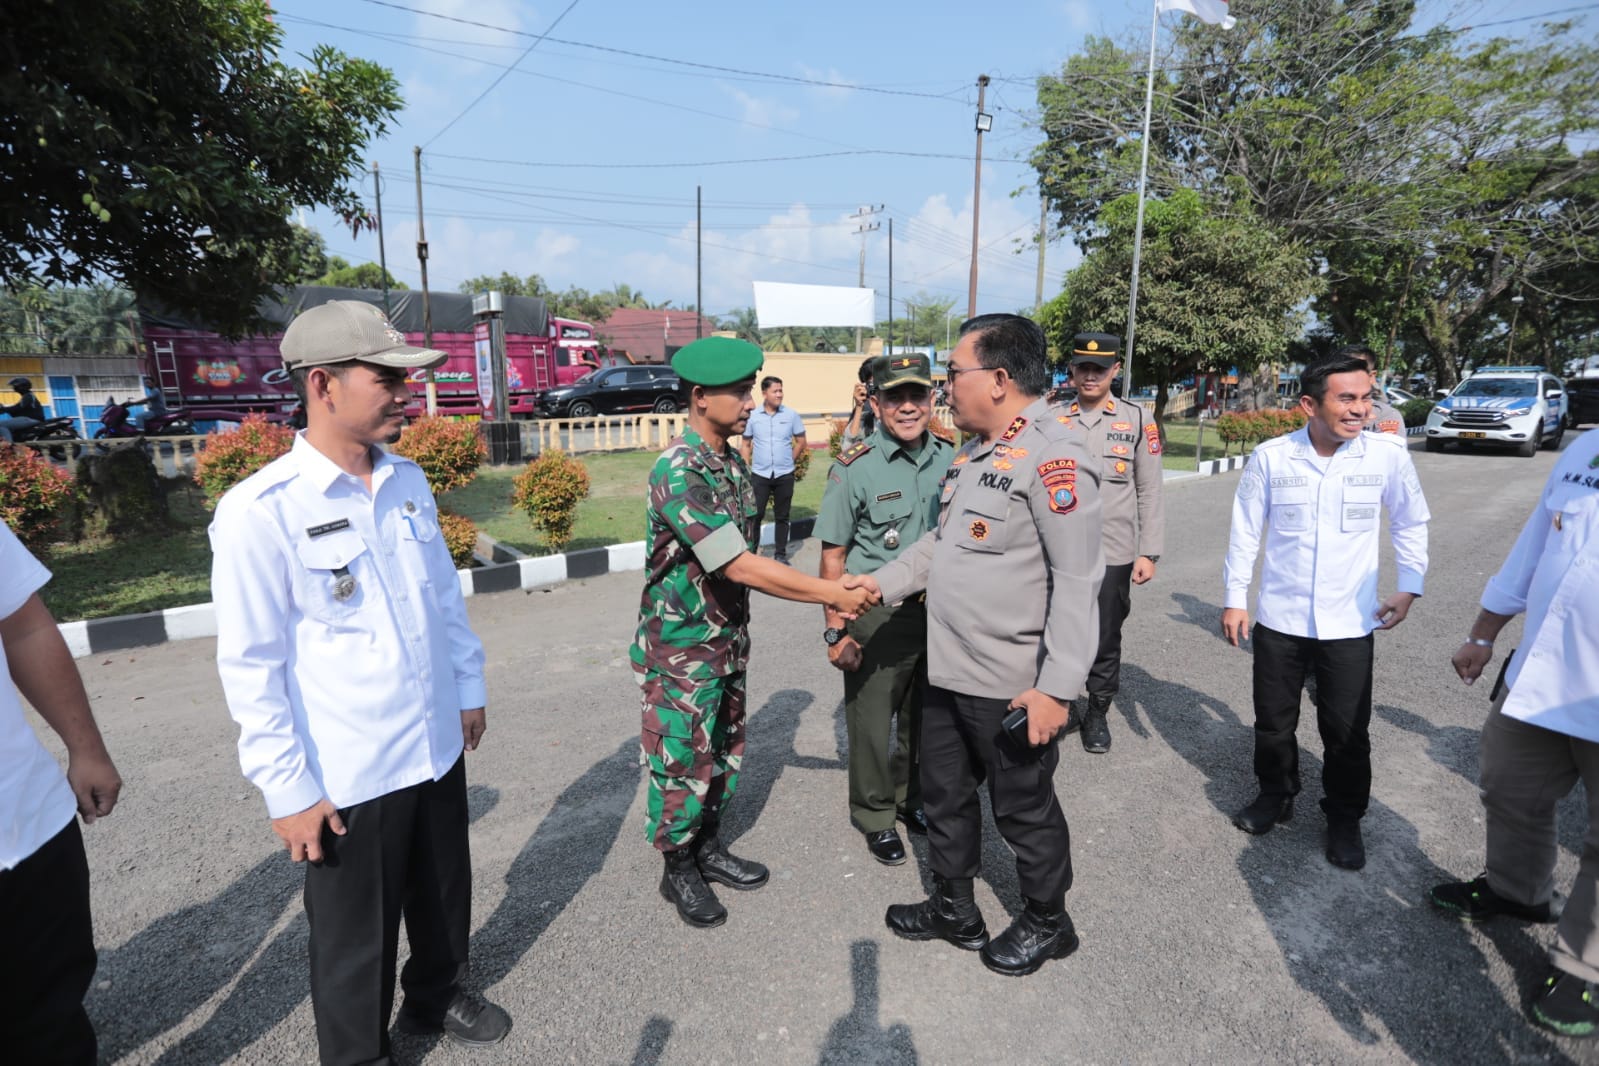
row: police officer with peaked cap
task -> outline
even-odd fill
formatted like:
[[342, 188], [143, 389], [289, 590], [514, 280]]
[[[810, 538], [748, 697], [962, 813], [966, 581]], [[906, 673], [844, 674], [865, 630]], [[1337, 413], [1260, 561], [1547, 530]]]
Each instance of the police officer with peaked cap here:
[[[1064, 903], [1072, 878], [1068, 826], [1053, 787], [1058, 737], [1069, 717], [1069, 703], [1084, 683], [1098, 638], [1097, 593], [1104, 566], [1101, 538], [1100, 469], [1081, 430], [1045, 397], [1050, 383], [1044, 334], [1037, 324], [1017, 314], [989, 314], [966, 321], [948, 364], [950, 410], [957, 427], [973, 435], [953, 458], [941, 489], [937, 527], [894, 561], [861, 580], [876, 585], [888, 603], [927, 589], [929, 695], [923, 707], [921, 775], [934, 893], [921, 903], [890, 906], [885, 919], [892, 932], [907, 939], [944, 939], [966, 950], [980, 950], [983, 964], [1000, 973], [1022, 976], [1076, 949], [1078, 938]], [[972, 892], [981, 856], [981, 809], [976, 788], [987, 781], [996, 826], [1014, 854], [1025, 908], [1009, 928], [991, 941]], [[1003, 725], [1012, 709], [1026, 709], [1015, 734]]]
[[[823, 635], [829, 662], [843, 672], [848, 743], [848, 791], [851, 822], [865, 835], [869, 853], [882, 864], [899, 866], [907, 857], [894, 823], [898, 817], [912, 833], [925, 833], [917, 758], [920, 712], [926, 689], [926, 612], [922, 595], [877, 609], [849, 624], [829, 610]], [[931, 365], [925, 353], [886, 356], [875, 361], [871, 405], [876, 427], [864, 440], [843, 450], [829, 472], [815, 531], [823, 544], [819, 575], [828, 579], [878, 570], [935, 526], [940, 484], [954, 449], [929, 431], [932, 409]]]
[[1101, 493], [1106, 571], [1099, 593], [1099, 648], [1087, 680], [1087, 699], [1079, 723], [1083, 748], [1090, 753], [1106, 753], [1112, 744], [1106, 715], [1119, 686], [1123, 624], [1131, 608], [1130, 584], [1144, 584], [1153, 578], [1162, 549], [1164, 530], [1162, 446], [1158, 425], [1141, 405], [1114, 397], [1110, 386], [1120, 369], [1120, 336], [1102, 333], [1078, 333], [1074, 338], [1069, 367], [1070, 379], [1078, 394], [1065, 411], [1089, 437], [1091, 451], [1102, 459]]

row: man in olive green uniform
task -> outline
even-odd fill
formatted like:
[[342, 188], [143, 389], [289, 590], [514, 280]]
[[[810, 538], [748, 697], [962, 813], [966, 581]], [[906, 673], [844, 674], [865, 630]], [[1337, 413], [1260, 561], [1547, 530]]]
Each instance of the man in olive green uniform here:
[[[967, 321], [948, 363], [950, 409], [956, 426], [974, 436], [957, 452], [944, 478], [936, 529], [874, 574], [855, 579], [880, 590], [885, 602], [897, 602], [925, 588], [927, 593], [929, 690], [922, 713], [921, 773], [934, 892], [924, 902], [889, 907], [885, 922], [896, 935], [909, 939], [942, 938], [966, 950], [981, 950], [983, 964], [1000, 973], [1022, 976], [1074, 950], [1079, 940], [1063, 903], [1072, 878], [1068, 827], [1052, 783], [1059, 756], [1056, 740], [1068, 721], [1070, 700], [1081, 691], [1098, 643], [1097, 594], [1105, 563], [1101, 545], [1100, 464], [1069, 417], [1046, 400], [1050, 379], [1044, 334], [1037, 324], [1021, 316], [994, 313]], [[1025, 908], [1008, 929], [990, 941], [972, 889], [981, 866], [982, 813], [976, 789], [987, 782], [996, 827], [1014, 854]], [[1002, 724], [1012, 709], [1026, 710], [1015, 734]]]
[[1088, 436], [1092, 453], [1101, 457], [1105, 574], [1099, 590], [1099, 648], [1086, 682], [1087, 698], [1078, 722], [1085, 751], [1104, 754], [1112, 744], [1106, 715], [1119, 686], [1123, 625], [1131, 607], [1130, 586], [1152, 580], [1161, 551], [1164, 532], [1162, 446], [1159, 430], [1151, 415], [1135, 402], [1117, 400], [1110, 387], [1121, 367], [1118, 336], [1099, 333], [1077, 333], [1068, 369], [1078, 395], [1065, 411]]
[[[823, 635], [830, 663], [844, 672], [850, 816], [876, 860], [886, 865], [902, 865], [907, 855], [894, 823], [898, 816], [911, 832], [925, 833], [917, 761], [920, 708], [926, 687], [926, 620], [924, 598], [919, 594], [847, 624], [829, 609]], [[869, 399], [877, 426], [867, 438], [842, 452], [830, 471], [815, 531], [823, 545], [819, 576], [831, 580], [877, 570], [934, 527], [940, 481], [952, 455], [952, 447], [927, 431], [932, 409], [931, 366], [926, 354], [880, 357], [874, 365], [874, 390]]]
[[741, 434], [754, 405], [753, 384], [764, 357], [757, 346], [730, 338], [704, 338], [681, 349], [671, 360], [686, 393], [689, 428], [670, 443], [651, 470], [647, 512], [649, 552], [637, 634], [629, 655], [642, 693], [641, 762], [649, 769], [645, 833], [666, 860], [660, 891], [690, 925], [720, 926], [727, 914], [706, 882], [713, 881], [737, 889], [756, 889], [769, 878], [766, 867], [728, 854], [717, 828], [736, 787], [744, 750], [745, 677], [749, 648], [748, 623], [749, 587], [786, 599], [828, 605], [853, 619], [874, 599], [868, 593], [811, 577], [755, 554], [756, 514], [751, 476], [736, 448], [727, 445]]

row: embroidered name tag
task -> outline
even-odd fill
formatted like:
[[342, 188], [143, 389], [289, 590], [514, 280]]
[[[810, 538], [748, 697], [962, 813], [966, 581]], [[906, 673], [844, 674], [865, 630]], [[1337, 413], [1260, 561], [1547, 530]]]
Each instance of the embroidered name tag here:
[[901, 498], [903, 492], [899, 491], [877, 495], [875, 498], [876, 502], [885, 502]]
[[349, 528], [351, 523], [347, 518], [338, 520], [306, 528], [308, 537], [313, 538]]
[[1364, 474], [1362, 475], [1345, 475], [1342, 482], [1347, 486], [1383, 486], [1385, 479], [1383, 474]]

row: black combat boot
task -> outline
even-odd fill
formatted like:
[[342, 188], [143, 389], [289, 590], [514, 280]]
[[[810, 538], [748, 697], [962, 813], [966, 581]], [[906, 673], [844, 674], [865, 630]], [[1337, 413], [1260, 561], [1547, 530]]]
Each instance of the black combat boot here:
[[1081, 742], [1085, 751], [1096, 754], [1108, 752], [1111, 746], [1111, 735], [1108, 727], [1107, 716], [1113, 694], [1090, 694], [1086, 700], [1081, 729]]
[[934, 874], [935, 890], [929, 898], [917, 904], [891, 905], [886, 912], [886, 924], [893, 933], [905, 939], [922, 940], [941, 938], [965, 950], [978, 950], [988, 943], [988, 935], [982, 915], [973, 898], [973, 883], [971, 879], [946, 879]]
[[694, 845], [698, 868], [705, 880], [727, 886], [737, 890], [753, 890], [765, 884], [769, 877], [768, 868], [762, 864], [731, 855], [720, 838], [718, 822], [706, 820]]
[[674, 904], [684, 921], [695, 926], [708, 928], [718, 926], [726, 920], [727, 913], [705, 881], [697, 863], [692, 847], [663, 852], [665, 868], [660, 887], [661, 896]]
[[992, 971], [1009, 976], [1022, 976], [1035, 972], [1049, 959], [1064, 958], [1077, 949], [1079, 941], [1072, 922], [1061, 901], [1046, 903], [1027, 898], [1023, 913], [1002, 933], [989, 942], [981, 951], [982, 962]]

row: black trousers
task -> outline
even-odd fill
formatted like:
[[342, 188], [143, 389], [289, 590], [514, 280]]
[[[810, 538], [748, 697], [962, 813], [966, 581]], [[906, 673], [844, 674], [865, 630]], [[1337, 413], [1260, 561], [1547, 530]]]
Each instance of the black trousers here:
[[1334, 819], [1361, 819], [1368, 806], [1371, 778], [1369, 728], [1371, 709], [1374, 640], [1371, 634], [1358, 638], [1325, 640], [1287, 635], [1258, 624], [1253, 628], [1255, 729], [1254, 768], [1263, 794], [1297, 794], [1301, 788], [1296, 737], [1306, 673], [1315, 672], [1317, 723], [1324, 747], [1322, 811]]
[[96, 970], [90, 907], [88, 866], [76, 815], [67, 826], [14, 868], [0, 872], [0, 1035], [0, 1060], [48, 1066], [93, 1066], [97, 1057], [97, 1040], [82, 1001]]
[[405, 1012], [430, 1022], [441, 1020], [466, 972], [470, 917], [471, 877], [464, 757], [441, 779], [405, 788], [340, 811], [347, 833], [343, 837], [323, 831], [324, 861], [307, 866], [304, 899], [309, 921], [311, 992], [322, 1064], [385, 1063], [390, 1050], [388, 1031], [394, 995], [399, 926], [403, 916], [412, 954], [400, 976]]
[[1021, 891], [1026, 897], [1045, 903], [1061, 903], [1072, 881], [1068, 824], [1054, 791], [1053, 777], [1058, 761], [1058, 741], [1038, 748], [1020, 748], [1002, 730], [1008, 699], [973, 697], [930, 686], [922, 711], [921, 782], [924, 811], [929, 824], [930, 868], [943, 878], [974, 878], [980, 870], [981, 806], [976, 790], [986, 779], [997, 829], [1015, 854]]
[[1122, 643], [1122, 628], [1131, 606], [1130, 591], [1133, 563], [1106, 566], [1098, 596], [1099, 620], [1099, 642], [1097, 654], [1086, 681], [1086, 688], [1090, 695], [1114, 696], [1119, 690]]
[[768, 500], [772, 499], [775, 526], [774, 543], [776, 555], [786, 555], [790, 523], [790, 511], [794, 488], [794, 476], [792, 472], [772, 478], [752, 474], [754, 484], [757, 513], [757, 528], [764, 524]]

